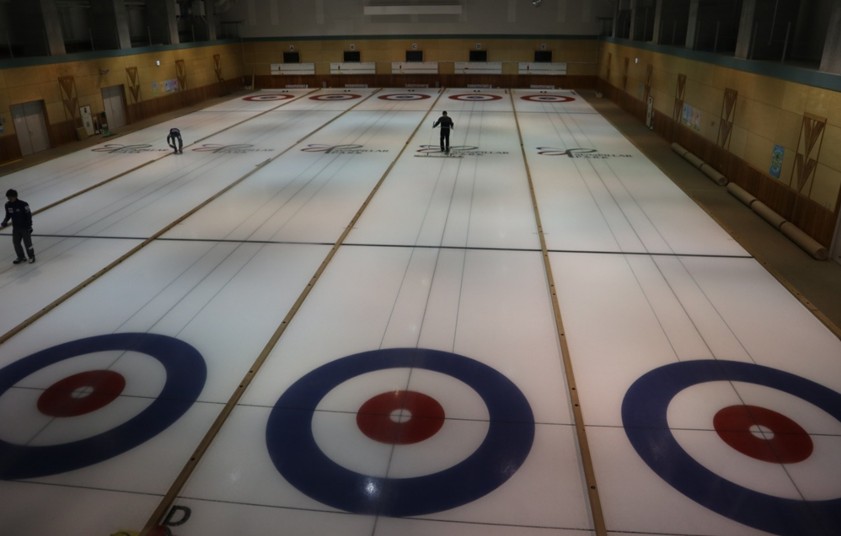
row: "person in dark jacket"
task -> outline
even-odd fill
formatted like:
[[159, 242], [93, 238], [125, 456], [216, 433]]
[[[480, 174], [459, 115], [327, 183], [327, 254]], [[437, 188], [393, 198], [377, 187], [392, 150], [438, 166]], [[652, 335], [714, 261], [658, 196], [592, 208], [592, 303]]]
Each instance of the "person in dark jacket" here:
[[175, 154], [183, 153], [183, 142], [179, 128], [171, 128], [167, 137], [167, 142], [170, 147], [174, 149]]
[[438, 118], [433, 125], [433, 129], [440, 125], [440, 148], [442, 152], [450, 153], [450, 133], [451, 129], [454, 129], [454, 122], [448, 115], [446, 111], [443, 111], [441, 117]]
[[[32, 230], [32, 218], [29, 205], [24, 201], [19, 199], [17, 191], [13, 189], [9, 189], [6, 193], [8, 201], [5, 205], [5, 215], [0, 228], [5, 228], [11, 220], [12, 228], [13, 243], [17, 258], [12, 263], [19, 264], [27, 260], [27, 255], [29, 263], [35, 263], [35, 256], [31, 238]], [[21, 243], [26, 247], [25, 253]]]

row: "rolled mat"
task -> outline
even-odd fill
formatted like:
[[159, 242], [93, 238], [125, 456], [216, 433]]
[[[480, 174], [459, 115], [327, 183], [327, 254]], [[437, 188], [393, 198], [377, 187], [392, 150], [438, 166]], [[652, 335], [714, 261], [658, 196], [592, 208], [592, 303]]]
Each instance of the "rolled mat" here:
[[703, 163], [700, 167], [701, 171], [705, 174], [712, 180], [719, 185], [722, 186], [726, 185], [729, 181], [725, 176], [718, 171], [707, 164]]
[[674, 141], [671, 145], [672, 150], [681, 156], [685, 156], [684, 155], [687, 151], [687, 150], [677, 143], [675, 142]]
[[729, 193], [734, 196], [747, 206], [751, 206], [752, 202], [756, 201], [756, 197], [749, 193], [745, 190], [736, 184], [731, 182], [726, 187]]
[[815, 240], [793, 224], [785, 220], [780, 227], [781, 232], [805, 251], [818, 260], [824, 260], [828, 259], [828, 253], [827, 248]]
[[786, 220], [781, 216], [766, 205], [760, 201], [756, 200], [750, 206], [754, 211], [776, 228], [779, 229]]
[[699, 168], [705, 163], [700, 158], [691, 152], [687, 151], [683, 156], [684, 160], [685, 159], [697, 167]]

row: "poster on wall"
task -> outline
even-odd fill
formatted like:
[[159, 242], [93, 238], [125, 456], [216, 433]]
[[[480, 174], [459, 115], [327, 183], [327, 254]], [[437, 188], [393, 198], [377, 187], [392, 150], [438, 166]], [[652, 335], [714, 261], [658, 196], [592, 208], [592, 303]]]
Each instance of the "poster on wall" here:
[[155, 81], [151, 82], [151, 89], [153, 94], [157, 94], [161, 90], [166, 93], [169, 93], [177, 91], [179, 86], [177, 79], [172, 79], [168, 80], [165, 80], [161, 82]]
[[701, 131], [701, 111], [687, 104], [683, 104], [682, 117], [681, 116], [682, 123], [697, 131]]
[[784, 156], [784, 147], [780, 145], [774, 145], [773, 150], [772, 148], [771, 162], [769, 171], [770, 175], [776, 178], [780, 178], [781, 173], [781, 169]]

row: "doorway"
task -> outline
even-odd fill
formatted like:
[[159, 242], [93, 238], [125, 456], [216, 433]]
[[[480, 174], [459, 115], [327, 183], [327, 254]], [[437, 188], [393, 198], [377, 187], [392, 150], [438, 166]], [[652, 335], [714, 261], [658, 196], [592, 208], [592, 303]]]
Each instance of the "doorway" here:
[[115, 86], [107, 87], [101, 90], [103, 100], [104, 110], [107, 122], [108, 128], [112, 132], [126, 125], [126, 110], [124, 90], [123, 84]]
[[14, 125], [22, 155], [25, 156], [51, 148], [46, 121], [44, 102], [40, 100], [20, 104], [12, 105], [11, 110]]

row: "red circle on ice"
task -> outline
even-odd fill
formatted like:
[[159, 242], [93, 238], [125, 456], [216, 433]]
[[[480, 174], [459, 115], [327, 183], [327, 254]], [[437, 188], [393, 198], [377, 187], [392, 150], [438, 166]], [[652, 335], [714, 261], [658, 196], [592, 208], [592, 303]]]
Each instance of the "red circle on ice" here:
[[391, 444], [413, 444], [428, 439], [438, 432], [443, 425], [445, 414], [441, 405], [431, 397], [417, 392], [400, 390], [380, 394], [366, 401], [357, 412], [357, 425], [364, 434], [375, 441]]
[[813, 452], [813, 444], [809, 435], [801, 426], [791, 419], [777, 412], [762, 407], [738, 405], [722, 409], [714, 416], [714, 427], [719, 436], [730, 446], [743, 454], [762, 461], [777, 463], [796, 463], [806, 460]]
[[115, 372], [107, 370], [97, 370], [79, 373], [58, 381], [45, 390], [38, 400], [37, 407], [44, 414], [55, 417], [67, 417], [84, 415], [104, 407], [118, 397], [123, 390], [126, 383], [123, 376]]

